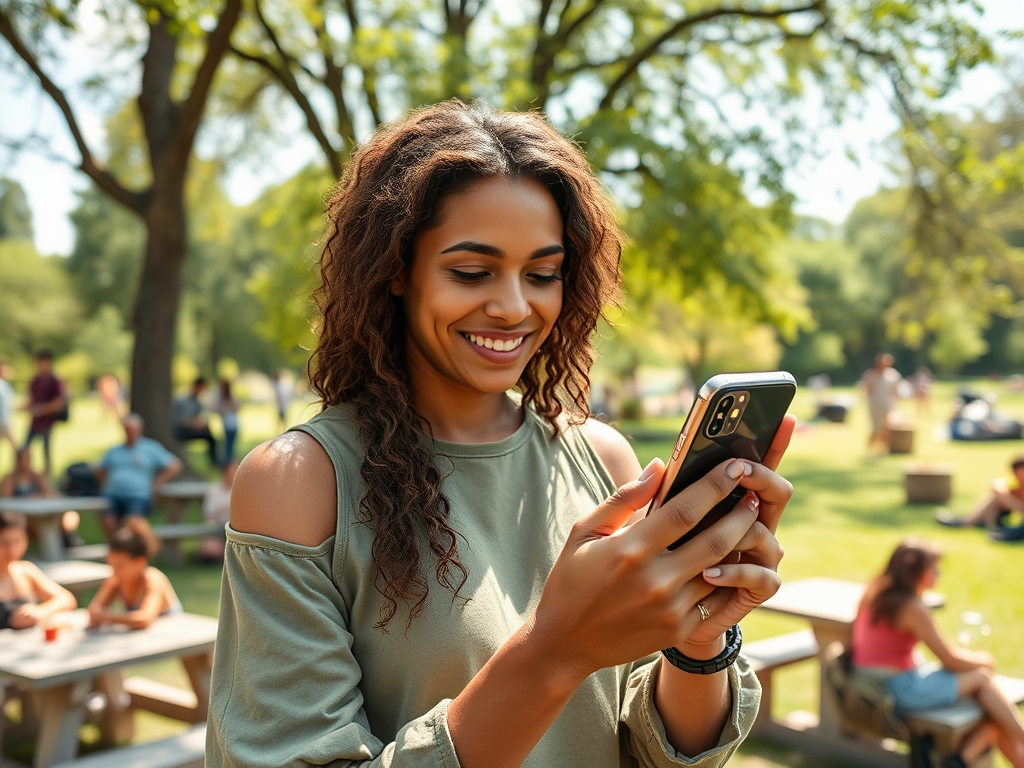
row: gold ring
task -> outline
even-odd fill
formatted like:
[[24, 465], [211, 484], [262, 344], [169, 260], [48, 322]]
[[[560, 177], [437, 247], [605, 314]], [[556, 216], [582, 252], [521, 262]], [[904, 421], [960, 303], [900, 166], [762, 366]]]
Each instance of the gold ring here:
[[700, 613], [702, 623], [703, 622], [710, 618], [710, 612], [702, 603], [698, 602], [696, 606]]

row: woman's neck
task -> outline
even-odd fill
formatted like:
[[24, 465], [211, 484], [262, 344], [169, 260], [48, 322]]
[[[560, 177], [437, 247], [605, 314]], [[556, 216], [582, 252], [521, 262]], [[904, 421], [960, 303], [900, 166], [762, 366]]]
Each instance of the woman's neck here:
[[434, 438], [442, 441], [467, 444], [496, 442], [510, 436], [522, 425], [524, 416], [521, 407], [504, 392], [492, 393], [482, 392], [446, 379], [429, 365], [418, 365], [410, 361], [409, 378], [415, 406], [418, 412], [429, 424]]

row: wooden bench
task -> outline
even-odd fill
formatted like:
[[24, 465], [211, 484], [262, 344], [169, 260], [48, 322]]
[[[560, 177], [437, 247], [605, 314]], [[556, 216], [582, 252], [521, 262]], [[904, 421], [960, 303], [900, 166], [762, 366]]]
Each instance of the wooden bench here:
[[202, 538], [206, 536], [221, 536], [225, 533], [223, 526], [211, 525], [203, 523], [175, 523], [152, 526], [153, 534], [165, 545], [163, 552], [164, 559], [169, 565], [178, 566], [183, 565], [183, 556], [179, 542], [185, 539]]
[[86, 590], [98, 586], [113, 574], [109, 565], [81, 560], [65, 560], [56, 562], [44, 561], [35, 563], [48, 577], [77, 596]]
[[201, 723], [180, 734], [154, 742], [104, 751], [71, 761], [57, 764], [52, 768], [203, 768], [206, 736], [206, 723]]
[[105, 561], [110, 547], [106, 544], [89, 544], [72, 547], [68, 547], [65, 551], [66, 558], [70, 560]]
[[743, 654], [748, 660], [762, 687], [762, 699], [755, 726], [757, 728], [770, 721], [772, 705], [772, 675], [774, 671], [784, 666], [815, 658], [818, 653], [818, 645], [812, 629], [806, 629], [753, 642], [743, 646]]
[[193, 691], [180, 688], [142, 677], [129, 677], [123, 681], [123, 689], [130, 697], [131, 706], [170, 718], [186, 722], [196, 722], [201, 719], [196, 695]]
[[[905, 717], [905, 722], [912, 733], [931, 737], [934, 751], [938, 754], [940, 760], [957, 751], [964, 738], [983, 720], [983, 711], [973, 698], [960, 700], [952, 706], [919, 711]], [[1006, 698], [1014, 704], [1021, 704], [1024, 700], [1024, 680], [995, 674], [993, 681]], [[991, 764], [990, 755], [986, 755], [972, 764], [971, 768], [980, 768]]]

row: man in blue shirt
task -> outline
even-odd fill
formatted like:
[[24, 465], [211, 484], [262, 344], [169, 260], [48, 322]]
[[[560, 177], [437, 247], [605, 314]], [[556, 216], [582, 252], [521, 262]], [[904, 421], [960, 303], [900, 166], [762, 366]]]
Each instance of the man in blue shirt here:
[[102, 459], [96, 473], [103, 486], [103, 494], [109, 502], [109, 511], [103, 514], [101, 523], [109, 539], [128, 515], [147, 516], [153, 497], [167, 480], [179, 473], [182, 468], [180, 461], [158, 442], [143, 436], [144, 422], [139, 415], [131, 413], [122, 422], [126, 436], [125, 444], [110, 449]]

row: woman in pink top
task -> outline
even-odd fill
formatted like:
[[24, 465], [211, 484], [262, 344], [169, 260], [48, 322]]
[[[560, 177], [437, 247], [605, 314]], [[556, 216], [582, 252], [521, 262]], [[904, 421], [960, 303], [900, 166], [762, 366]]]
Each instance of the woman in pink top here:
[[[989, 653], [961, 648], [950, 643], [940, 635], [929, 610], [922, 601], [924, 590], [934, 587], [939, 571], [940, 551], [932, 545], [909, 538], [897, 547], [883, 573], [870, 584], [861, 603], [853, 628], [852, 661], [857, 670], [886, 676], [886, 682], [899, 710], [910, 711], [953, 704], [959, 697], [973, 696], [988, 717], [965, 741], [959, 754], [953, 755], [943, 763], [943, 768], [964, 768], [995, 743], [1015, 768], [1024, 768], [1024, 725], [1015, 707], [1004, 698], [992, 682], [993, 658]], [[921, 664], [913, 652], [917, 642], [923, 642], [938, 658], [939, 664]]]

